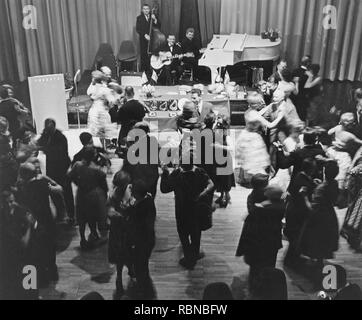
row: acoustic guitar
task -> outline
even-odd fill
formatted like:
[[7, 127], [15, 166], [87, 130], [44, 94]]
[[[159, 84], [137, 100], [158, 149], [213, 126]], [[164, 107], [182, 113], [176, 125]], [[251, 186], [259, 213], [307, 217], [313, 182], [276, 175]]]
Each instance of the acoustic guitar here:
[[177, 59], [181, 59], [185, 57], [189, 58], [194, 57], [194, 53], [189, 53], [173, 55], [172, 54], [171, 52], [160, 52], [158, 56], [156, 55], [152, 55], [151, 60], [151, 67], [156, 70], [159, 70], [165, 66], [167, 66], [171, 65], [173, 60]]

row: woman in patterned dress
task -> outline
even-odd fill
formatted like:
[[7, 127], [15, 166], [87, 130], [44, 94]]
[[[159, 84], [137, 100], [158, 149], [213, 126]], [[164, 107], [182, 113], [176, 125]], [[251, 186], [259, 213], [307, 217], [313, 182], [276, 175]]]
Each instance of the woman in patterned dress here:
[[93, 74], [93, 83], [89, 88], [87, 93], [92, 98], [93, 102], [88, 114], [88, 128], [93, 137], [98, 137], [101, 141], [103, 147], [105, 148], [105, 140], [110, 138], [110, 133], [112, 129], [112, 122], [111, 117], [109, 113], [108, 102], [111, 98], [111, 91], [103, 82], [103, 78], [97, 74]]
[[240, 168], [239, 183], [244, 186], [249, 187], [251, 179], [255, 174], [268, 174], [271, 165], [270, 156], [268, 152], [266, 144], [260, 132], [262, 128], [266, 128], [271, 129], [276, 127], [283, 118], [284, 114], [280, 113], [273, 122], [267, 121], [263, 116], [265, 109], [261, 110], [260, 109], [259, 97], [255, 96], [248, 97], [249, 106], [249, 110], [246, 111], [245, 116], [246, 127], [237, 138], [236, 143], [236, 167]]
[[353, 162], [352, 169], [349, 173], [347, 181], [348, 189], [350, 194], [351, 202], [344, 223], [341, 234], [348, 242], [352, 248], [358, 251], [362, 251], [362, 147], [357, 153]]

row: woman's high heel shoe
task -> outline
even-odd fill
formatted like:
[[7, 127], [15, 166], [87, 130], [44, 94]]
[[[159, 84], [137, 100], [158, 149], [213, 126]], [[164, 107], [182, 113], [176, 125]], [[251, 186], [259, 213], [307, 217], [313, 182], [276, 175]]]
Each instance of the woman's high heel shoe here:
[[221, 202], [220, 205], [221, 208], [227, 208], [227, 207], [229, 203], [225, 197]]
[[223, 197], [219, 197], [215, 202], [215, 204], [221, 205], [220, 204], [222, 203], [223, 199]]

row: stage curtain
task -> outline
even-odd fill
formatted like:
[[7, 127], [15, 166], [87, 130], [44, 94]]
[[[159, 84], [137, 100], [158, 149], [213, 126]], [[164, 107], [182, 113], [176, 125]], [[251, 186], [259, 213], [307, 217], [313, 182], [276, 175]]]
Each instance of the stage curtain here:
[[200, 32], [203, 46], [205, 47], [212, 39], [214, 34], [219, 34], [220, 30], [220, 20], [221, 0], [198, 0], [198, 7], [200, 28]]
[[[315, 63], [319, 63], [324, 77], [331, 80], [362, 80], [362, 1], [358, 0], [240, 0], [221, 0], [221, 15], [220, 30], [222, 34], [238, 33], [259, 34], [267, 28], [278, 28], [282, 36], [282, 54], [292, 66], [296, 66], [304, 54], [311, 54]], [[323, 8], [327, 5], [334, 5], [337, 10], [337, 29], [323, 29], [323, 21], [324, 17]]]
[[[29, 76], [45, 74], [68, 72], [72, 74], [79, 68], [83, 71], [92, 67], [97, 50], [102, 43], [110, 43], [116, 55], [122, 41], [127, 40], [132, 40], [138, 43], [138, 38], [135, 31], [136, 16], [140, 13], [141, 1], [126, 0], [1, 0], [0, 7], [0, 40], [1, 44], [0, 55], [1, 59], [0, 80], [24, 80]], [[37, 10], [37, 30], [24, 30], [23, 25], [23, 9], [24, 5], [33, 5]]]
[[181, 14], [181, 0], [151, 0], [147, 2], [152, 8], [157, 8], [158, 10], [159, 17], [161, 21], [161, 30], [167, 37], [170, 33], [178, 37], [179, 33], [180, 22]]
[[213, 34], [218, 34], [220, 31], [220, 16], [221, 0], [152, 0], [148, 2], [152, 7], [157, 7], [162, 24], [161, 30], [166, 36], [169, 34], [174, 34], [180, 42], [184, 39], [186, 29], [190, 27], [195, 28], [196, 36], [203, 46], [206, 46], [208, 42], [212, 39]]

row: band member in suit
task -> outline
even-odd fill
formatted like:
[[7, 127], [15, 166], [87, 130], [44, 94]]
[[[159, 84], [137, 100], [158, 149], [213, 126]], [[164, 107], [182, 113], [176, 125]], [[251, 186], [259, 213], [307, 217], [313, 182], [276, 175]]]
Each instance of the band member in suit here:
[[161, 24], [158, 18], [153, 14], [151, 14], [151, 10], [149, 4], [144, 4], [142, 10], [142, 14], [137, 17], [136, 30], [140, 37], [140, 44], [141, 66], [141, 71], [146, 71], [150, 69], [150, 58], [148, 52], [148, 45], [151, 40], [150, 35], [150, 27], [152, 21], [154, 26], [160, 28]]
[[[179, 79], [182, 74], [183, 69], [181, 65], [182, 56], [178, 58], [173, 59], [171, 64], [169, 65], [164, 65], [163, 70], [164, 78], [167, 86], [172, 85], [172, 79], [174, 76], [175, 84], [176, 85], [177, 85], [179, 81]], [[171, 53], [173, 57], [174, 56], [181, 55], [182, 53], [182, 49], [180, 44], [176, 42], [176, 36], [171, 34], [170, 34], [167, 39], [167, 43], [166, 43], [159, 48], [159, 52], [164, 53]]]
[[206, 117], [210, 112], [214, 112], [214, 109], [212, 104], [207, 102], [204, 102], [202, 99], [202, 94], [201, 90], [197, 89], [193, 89], [191, 92], [191, 99], [192, 101], [195, 105], [197, 109], [199, 117], [200, 122], [202, 122], [203, 123]]
[[188, 57], [183, 59], [183, 63], [188, 67], [192, 68], [195, 76], [197, 70], [198, 64], [198, 60], [199, 60], [201, 56], [200, 52], [201, 48], [198, 42], [195, 38], [195, 30], [192, 28], [188, 28], [186, 32], [186, 36], [184, 40], [181, 43], [182, 50], [184, 54], [189, 53], [193, 53], [194, 57]]
[[307, 72], [310, 67], [312, 63], [311, 56], [307, 55], [302, 58], [301, 63], [299, 67], [293, 71], [293, 75], [294, 81], [298, 87], [299, 90], [297, 95], [293, 99], [293, 103], [295, 104], [298, 113], [302, 121], [305, 121], [307, 116], [307, 111], [309, 104], [305, 87], [308, 80]]

